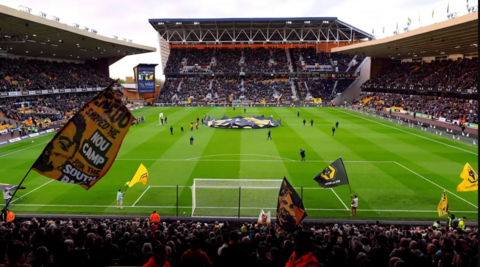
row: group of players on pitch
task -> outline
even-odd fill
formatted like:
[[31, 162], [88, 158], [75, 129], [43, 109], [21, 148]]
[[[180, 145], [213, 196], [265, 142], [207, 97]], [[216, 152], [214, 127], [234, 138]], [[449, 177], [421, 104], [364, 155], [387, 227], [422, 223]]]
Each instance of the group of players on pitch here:
[[[190, 123], [190, 131], [193, 131], [194, 123], [196, 130], [200, 129], [198, 127], [200, 122], [200, 118], [198, 117], [197, 116], [195, 123], [193, 122]], [[339, 126], [339, 122], [337, 121], [336, 120], [335, 126], [332, 127], [332, 136], [334, 136], [336, 130]], [[302, 157], [301, 161], [305, 161], [305, 150], [301, 149], [300, 148], [301, 159]], [[271, 132], [270, 129], [267, 133], [267, 139], [265, 140], [273, 140], [271, 136]], [[193, 146], [194, 137], [192, 135], [189, 140], [190, 140], [190, 146]], [[201, 120], [203, 124], [204, 120], [206, 120], [206, 116], [204, 112]], [[171, 124], [170, 128], [170, 132], [172, 136], [173, 134], [173, 127]], [[310, 121], [311, 126], [313, 127], [314, 120], [312, 118]], [[183, 134], [184, 130], [185, 129], [181, 125], [180, 129]], [[303, 124], [305, 127], [306, 123], [306, 121], [304, 118], [303, 120]], [[298, 110], [297, 115], [298, 118], [300, 116], [300, 112]], [[163, 125], [164, 118], [161, 119], [162, 125]], [[165, 123], [167, 123], [167, 117], [165, 117]], [[246, 113], [246, 109], [244, 109], [244, 113]]]

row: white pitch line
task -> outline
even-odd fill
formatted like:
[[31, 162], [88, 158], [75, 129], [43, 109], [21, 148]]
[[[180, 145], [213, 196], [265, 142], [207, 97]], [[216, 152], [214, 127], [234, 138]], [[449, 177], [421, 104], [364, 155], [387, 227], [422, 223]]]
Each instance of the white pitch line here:
[[334, 190], [335, 189], [331, 188], [330, 189], [340, 201], [346, 209], [348, 211], [349, 210], [347, 206], [346, 205], [342, 200], [337, 194]]
[[[51, 180], [49, 181], [48, 181], [45, 183], [37, 187], [31, 191], [30, 191], [25, 194], [21, 196], [22, 198], [30, 194], [31, 193], [32, 193], [46, 185], [56, 180]], [[10, 202], [12, 203], [16, 201], [20, 199], [18, 198], [13, 200]]]
[[430, 180], [417, 173], [401, 164], [397, 162], [394, 162], [398, 165], [414, 174], [427, 181], [440, 188], [445, 190], [449, 193], [464, 201], [465, 202], [478, 209], [478, 206], [477, 206], [461, 197], [446, 189]]
[[47, 141], [36, 145], [30, 146], [29, 147], [17, 150], [14, 151], [6, 154], [0, 155], [0, 158], [6, 156], [20, 152], [31, 148], [45, 144], [49, 142], [50, 141]]
[[294, 160], [287, 158], [280, 157], [276, 156], [269, 155], [255, 154], [217, 154], [215, 155], [209, 155], [198, 157], [190, 158], [186, 160], [190, 160], [203, 158], [212, 157], [216, 157], [233, 156], [254, 156], [265, 157], [269, 157], [274, 158], [287, 160], [294, 161]]
[[[124, 159], [116, 159], [116, 161], [164, 161], [169, 162], [182, 161], [201, 162], [199, 161], [206, 162], [284, 162], [301, 163], [305, 164], [306, 163], [330, 163], [335, 161], [333, 160], [327, 160], [329, 161], [321, 160], [323, 161], [317, 160], [309, 160], [305, 161], [297, 160], [290, 160], [292, 159], [286, 160], [260, 160], [238, 159], [161, 159], [163, 158], [157, 159], [130, 159], [126, 158]], [[394, 163], [394, 161], [342, 161], [345, 163]]]
[[336, 109], [332, 109], [338, 112], [339, 112], [363, 119], [369, 121], [400, 131], [406, 133], [437, 143], [456, 149], [462, 151], [478, 156], [478, 153], [477, 153], [464, 149], [451, 145], [432, 139], [424, 136], [420, 135], [394, 127], [393, 126], [382, 123], [369, 119], [356, 115], [352, 114], [348, 112], [341, 111]]
[[[15, 206], [36, 207], [68, 207], [91, 208], [117, 208], [117, 206], [111, 205], [84, 205], [54, 204], [15, 204]], [[430, 213], [436, 213], [439, 211], [433, 210], [376, 210], [362, 209], [358, 209], [358, 211], [369, 212], [394, 212], [417, 213], [423, 213], [421, 212]], [[176, 208], [178, 206], [124, 206], [126, 208], [164, 208], [168, 209], [172, 208]], [[233, 209], [237, 210], [239, 207], [196, 207], [196, 209]], [[310, 208], [306, 208], [306, 210], [319, 211], [346, 211], [343, 209], [324, 209]], [[269, 209], [276, 210], [276, 207], [267, 208], [263, 207], [241, 207], [241, 209], [251, 210], [264, 209]], [[479, 212], [477, 211], [459, 211], [453, 210], [450, 212], [465, 213], [470, 213], [474, 214]], [[179, 206], [177, 208], [187, 209], [193, 208], [190, 206]]]
[[145, 193], [149, 190], [150, 186], [148, 186], [144, 191], [134, 203], [132, 206], [133, 208], [137, 202], [142, 198]]

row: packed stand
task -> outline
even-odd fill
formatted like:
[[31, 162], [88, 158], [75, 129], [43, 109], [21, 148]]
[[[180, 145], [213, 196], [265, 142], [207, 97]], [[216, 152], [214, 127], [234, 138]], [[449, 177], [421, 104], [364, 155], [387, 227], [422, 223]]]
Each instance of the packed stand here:
[[26, 121], [30, 118], [33, 120], [41, 122], [48, 120], [50, 122], [63, 121], [69, 118], [94, 97], [96, 93], [92, 92], [91, 93], [61, 94], [38, 96], [15, 98], [7, 98], [0, 100], [0, 112], [7, 118], [12, 119], [20, 123]]
[[[296, 48], [292, 49], [292, 53], [297, 69], [303, 72], [315, 72], [320, 70], [313, 68], [307, 68], [302, 65], [302, 61], [307, 65], [311, 66], [320, 65], [324, 65], [331, 66], [333, 71], [335, 71], [335, 67], [338, 67], [338, 72], [346, 72], [354, 56], [346, 54], [338, 53], [330, 53], [322, 52], [318, 53], [316, 49], [312, 47], [307, 48]], [[356, 61], [359, 63], [363, 62], [364, 57], [357, 57]], [[353, 72], [356, 68], [350, 68], [348, 72]]]
[[273, 62], [272, 67], [275, 72], [290, 72], [289, 63], [287, 58], [286, 51], [287, 50], [279, 48], [276, 48], [272, 49], [272, 56]]
[[162, 103], [171, 103], [175, 101], [173, 98], [177, 93], [178, 87], [181, 81], [180, 79], [176, 79], [168, 78], [170, 79], [166, 79], [164, 84], [158, 96], [157, 101], [157, 102]]
[[322, 65], [331, 65], [330, 58], [328, 57], [328, 53], [323, 52], [319, 53], [318, 54], [316, 49], [312, 47], [308, 47], [310, 48], [295, 48], [293, 49], [293, 53], [295, 57], [297, 66], [299, 68], [301, 68], [301, 62], [299, 61], [303, 60], [307, 65], [313, 65], [317, 64]]
[[270, 52], [271, 50], [263, 48], [258, 48], [254, 49], [248, 48], [243, 49], [244, 59], [244, 63], [242, 67], [242, 71], [246, 73], [263, 73], [270, 72], [273, 70], [270, 66], [270, 60], [271, 56]]
[[364, 86], [371, 87], [375, 86], [392, 87], [419, 87], [451, 89], [469, 89], [478, 87], [478, 57], [471, 59], [465, 58], [454, 61], [452, 60], [437, 60], [430, 63], [420, 62], [407, 62], [399, 64], [395, 64], [387, 68], [364, 83]]
[[400, 107], [407, 111], [410, 111], [430, 115], [437, 118], [442, 116], [448, 120], [458, 120], [463, 119], [468, 123], [473, 123], [478, 124], [478, 101], [465, 99], [433, 96], [409, 95], [387, 94], [375, 94], [376, 98], [366, 103], [365, 106], [380, 110], [384, 108], [396, 107]]
[[229, 73], [227, 72], [239, 73], [241, 69], [240, 62], [242, 55], [242, 50], [236, 48], [232, 49], [228, 48], [222, 49], [216, 49], [214, 57], [215, 57], [215, 63], [216, 65], [211, 68], [213, 72], [218, 73]]
[[268, 103], [269, 102], [275, 102], [273, 94], [274, 94], [274, 90], [270, 84], [272, 79], [263, 79], [257, 78], [259, 79], [245, 80], [244, 83], [244, 94], [245, 98], [254, 102], [260, 102], [264, 100]]
[[215, 50], [213, 49], [207, 48], [203, 49], [189, 48], [190, 49], [186, 49], [186, 57], [185, 55], [186, 62], [186, 66], [193, 66], [193, 68], [190, 68], [186, 70], [183, 71], [187, 72], [194, 72], [192, 73], [199, 72], [199, 73], [206, 72], [210, 72], [209, 66], [211, 65]]
[[186, 56], [187, 52], [186, 49], [171, 49], [166, 66], [164, 72], [169, 73], [173, 73], [177, 72], [177, 73], [181, 71], [183, 67], [182, 64], [183, 61]]
[[287, 80], [283, 81], [274, 81], [270, 83], [270, 86], [274, 89], [274, 93], [276, 91], [278, 96], [281, 100], [290, 101], [292, 100], [292, 87], [291, 83]]
[[335, 80], [329, 79], [307, 79], [305, 81], [308, 87], [310, 93], [313, 98], [321, 98], [324, 103], [333, 99], [333, 89], [335, 82]]
[[187, 98], [189, 98], [193, 96], [193, 100], [197, 101], [202, 101], [206, 97], [210, 87], [211, 80], [209, 79], [208, 79], [196, 77], [192, 78], [184, 78], [181, 85], [180, 93], [182, 97], [178, 98], [182, 101], [187, 101]]
[[212, 88], [210, 92], [213, 99], [223, 102], [226, 101], [230, 101], [239, 98], [240, 94], [241, 85], [241, 81], [237, 78], [227, 77], [219, 77], [214, 79], [212, 83]]
[[18, 220], [14, 223], [3, 223], [0, 227], [0, 264], [7, 266], [142, 266], [150, 267], [157, 266], [233, 266], [291, 267], [296, 266], [312, 267], [316, 266], [333, 267], [419, 266], [423, 267], [444, 266], [472, 267], [478, 265], [478, 227], [469, 227], [465, 225], [466, 217], [452, 219], [449, 223], [451, 227], [446, 227], [447, 222], [436, 221], [433, 226], [395, 226], [338, 224], [326, 226], [307, 223], [293, 232], [286, 232], [276, 225], [263, 225], [254, 223], [216, 222], [209, 223], [173, 221], [168, 223], [152, 223], [147, 220], [128, 220], [90, 219], [80, 220], [62, 219], [50, 220], [44, 219]]
[[85, 64], [81, 64], [61, 62], [27, 59], [23, 58], [19, 59], [4, 58], [0, 58], [0, 92], [12, 91], [29, 90], [56, 89], [82, 88], [105, 87], [111, 84], [113, 80], [107, 76], [99, 73], [89, 66]]
[[[341, 72], [346, 72], [348, 68], [351, 64], [352, 60], [354, 56], [352, 55], [345, 54], [339, 53], [331, 53], [330, 56], [335, 68], [335, 62], [337, 62], [336, 68], [337, 67], [338, 67], [338, 71]], [[350, 68], [349, 71], [354, 71], [354, 68]], [[357, 61], [359, 60], [358, 58]], [[360, 60], [359, 63], [361, 62]]]

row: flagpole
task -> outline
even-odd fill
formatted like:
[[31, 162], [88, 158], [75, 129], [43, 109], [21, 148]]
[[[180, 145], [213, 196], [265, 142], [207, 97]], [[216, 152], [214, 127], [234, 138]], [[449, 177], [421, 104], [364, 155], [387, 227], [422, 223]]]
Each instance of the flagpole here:
[[1, 216], [0, 218], [7, 218], [3, 216], [6, 212], [6, 211], [12, 200], [19, 188], [23, 183], [26, 178], [29, 174], [33, 166], [32, 166], [25, 175], [19, 184], [16, 188], [12, 196], [6, 204], [4, 208], [3, 208], [0, 216]]
[[347, 174], [347, 175], [346, 175], [349, 187], [350, 192], [350, 196], [352, 194], [351, 187], [348, 177], [348, 175], [346, 169], [344, 165], [342, 157], [340, 157], [342, 164], [346, 174]]
[[127, 189], [128, 189], [131, 182], [135, 176], [135, 173], [137, 172], [135, 172], [128, 184], [129, 185], [125, 185], [126, 187], [124, 191], [124, 195], [126, 193]]

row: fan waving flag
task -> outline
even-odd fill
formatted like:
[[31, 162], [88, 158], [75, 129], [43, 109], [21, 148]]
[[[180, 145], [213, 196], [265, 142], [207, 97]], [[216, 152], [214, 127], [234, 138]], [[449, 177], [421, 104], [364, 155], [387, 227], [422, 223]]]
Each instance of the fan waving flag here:
[[349, 181], [344, 164], [342, 158], [339, 158], [328, 166], [320, 173], [313, 179], [322, 187], [325, 188], [330, 188], [348, 184], [349, 186]]
[[444, 191], [441, 198], [440, 202], [437, 208], [437, 209], [439, 216], [440, 217], [441, 217], [449, 213], [449, 208], [448, 201], [445, 189]]
[[144, 185], [148, 184], [147, 183], [149, 174], [147, 169], [146, 168], [143, 164], [140, 164], [140, 165], [132, 179], [128, 183], [127, 181], [126, 186], [131, 187], [137, 183], [141, 183]]
[[303, 219], [308, 216], [303, 205], [302, 199], [300, 198], [298, 194], [290, 184], [286, 178], [284, 177], [282, 184], [280, 188], [278, 199], [277, 210], [277, 221], [280, 226], [287, 231], [291, 231], [300, 224]]
[[460, 176], [463, 180], [457, 187], [457, 191], [460, 192], [474, 191], [478, 191], [478, 176], [474, 169], [473, 169], [469, 163], [466, 163], [462, 172]]
[[257, 223], [263, 225], [270, 225], [271, 223], [271, 213], [269, 210], [266, 214], [263, 209], [260, 212], [259, 216], [258, 221]]
[[77, 184], [88, 190], [107, 174], [114, 161], [134, 118], [130, 111], [123, 103], [119, 95], [109, 86], [81, 108], [51, 140], [31, 168], [43, 176], [65, 183]]

